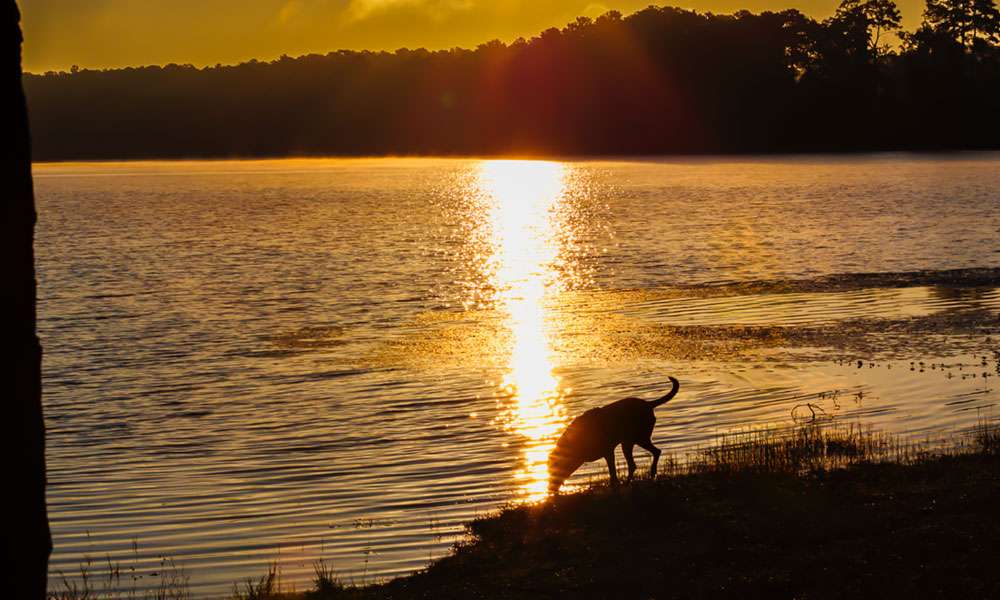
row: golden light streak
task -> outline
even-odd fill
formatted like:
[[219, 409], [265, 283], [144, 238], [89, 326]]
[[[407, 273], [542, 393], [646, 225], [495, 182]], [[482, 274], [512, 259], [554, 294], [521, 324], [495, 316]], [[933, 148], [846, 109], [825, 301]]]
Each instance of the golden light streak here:
[[559, 378], [554, 374], [555, 362], [552, 339], [552, 317], [545, 307], [559, 288], [559, 271], [555, 268], [560, 252], [558, 211], [565, 195], [566, 167], [560, 163], [539, 161], [500, 160], [483, 162], [478, 179], [484, 209], [488, 215], [489, 241], [492, 253], [486, 263], [496, 308], [503, 316], [503, 327], [509, 339], [505, 373], [501, 385], [507, 408], [500, 413], [503, 426], [523, 438], [524, 444], [521, 468], [516, 475], [524, 497], [531, 501], [544, 498], [547, 488], [547, 457], [566, 421]]

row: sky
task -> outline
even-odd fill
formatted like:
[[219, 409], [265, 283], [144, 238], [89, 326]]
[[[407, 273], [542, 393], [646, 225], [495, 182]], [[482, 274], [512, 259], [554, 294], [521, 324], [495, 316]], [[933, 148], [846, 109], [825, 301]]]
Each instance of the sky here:
[[[292, 56], [346, 49], [393, 50], [402, 47], [435, 49], [474, 46], [493, 39], [509, 42], [519, 37], [530, 37], [551, 26], [561, 27], [581, 15], [595, 17], [613, 8], [627, 15], [652, 3], [648, 0], [151, 0], [19, 0], [25, 38], [23, 64], [25, 71], [68, 70], [73, 64], [85, 68], [107, 68], [172, 63], [197, 65], [234, 64], [251, 59], [270, 60], [285, 54]], [[831, 15], [840, 0], [679, 0], [663, 4], [724, 14], [744, 8], [756, 12], [794, 7], [820, 20]], [[924, 0], [897, 0], [903, 15], [903, 28], [912, 29], [919, 23]]]

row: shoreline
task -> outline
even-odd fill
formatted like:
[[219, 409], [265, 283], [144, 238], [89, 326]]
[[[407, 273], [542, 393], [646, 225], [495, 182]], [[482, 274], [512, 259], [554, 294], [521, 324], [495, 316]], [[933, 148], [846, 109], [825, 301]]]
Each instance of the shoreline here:
[[1000, 572], [995, 569], [1000, 526], [994, 515], [1000, 495], [1000, 431], [994, 422], [983, 422], [966, 438], [957, 439], [951, 448], [935, 451], [868, 430], [808, 424], [787, 435], [758, 431], [707, 449], [701, 458], [685, 465], [667, 462], [665, 475], [612, 488], [603, 483], [536, 504], [512, 506], [468, 524], [469, 541], [457, 544], [453, 552], [413, 575], [362, 586], [348, 586], [337, 580], [333, 565], [319, 564], [312, 591], [280, 592], [274, 572], [237, 590], [233, 599], [310, 600], [388, 598], [710, 598], [753, 597], [794, 598], [885, 597], [996, 597], [1000, 590]]
[[[995, 569], [1000, 531], [995, 499], [1000, 498], [1000, 421], [983, 419], [972, 429], [949, 440], [947, 446], [901, 441], [899, 437], [865, 428], [816, 419], [791, 429], [764, 429], [731, 434], [683, 461], [665, 454], [660, 475], [612, 488], [606, 480], [536, 503], [510, 505], [466, 524], [468, 535], [452, 552], [411, 575], [360, 585], [343, 583], [332, 563], [317, 562], [311, 590], [286, 590], [276, 567], [254, 580], [234, 583], [231, 600], [302, 600], [456, 598], [721, 598], [744, 597], [796, 598], [887, 597], [996, 597], [1000, 592], [1000, 571]], [[50, 580], [50, 600], [193, 599], [182, 570], [169, 563], [160, 588], [143, 592], [115, 589], [121, 581], [85, 581], [83, 587]]]
[[486, 152], [477, 154], [455, 153], [451, 154], [419, 153], [404, 154], [394, 153], [372, 154], [362, 153], [322, 154], [259, 154], [237, 155], [209, 154], [137, 156], [125, 157], [100, 157], [38, 158], [32, 160], [32, 166], [154, 163], [211, 162], [263, 162], [287, 160], [319, 161], [326, 160], [414, 160], [418, 159], [437, 160], [513, 160], [559, 162], [675, 162], [700, 160], [704, 162], [742, 162], [787, 160], [798, 159], [802, 160], [845, 157], [879, 159], [887, 160], [896, 157], [936, 159], [973, 159], [987, 155], [1000, 153], [1000, 146], [979, 148], [967, 147], [946, 147], [929, 149], [915, 148], [883, 148], [840, 150], [769, 151], [678, 153], [583, 153], [579, 154]]

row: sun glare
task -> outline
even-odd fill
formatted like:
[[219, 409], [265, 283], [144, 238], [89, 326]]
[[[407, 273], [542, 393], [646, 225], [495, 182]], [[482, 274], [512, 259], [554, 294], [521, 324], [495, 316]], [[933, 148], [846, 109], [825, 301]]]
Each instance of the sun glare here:
[[501, 314], [509, 342], [505, 364], [506, 372], [501, 383], [504, 406], [501, 415], [501, 425], [523, 438], [522, 464], [516, 476], [524, 496], [531, 501], [544, 497], [547, 489], [547, 457], [565, 421], [560, 380], [554, 373], [555, 363], [552, 340], [552, 322], [545, 306], [559, 287], [559, 273], [555, 266], [559, 256], [558, 213], [565, 191], [566, 167], [560, 163], [539, 161], [504, 161], [484, 161], [479, 174], [478, 185], [487, 212], [491, 255], [487, 263], [495, 305]]

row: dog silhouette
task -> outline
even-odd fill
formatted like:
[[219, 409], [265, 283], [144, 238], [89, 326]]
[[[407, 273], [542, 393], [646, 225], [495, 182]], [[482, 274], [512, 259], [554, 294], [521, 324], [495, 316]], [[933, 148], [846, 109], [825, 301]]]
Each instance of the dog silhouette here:
[[573, 420], [560, 437], [549, 457], [548, 464], [550, 493], [556, 493], [566, 479], [584, 463], [604, 458], [607, 463], [612, 486], [618, 485], [614, 453], [615, 449], [620, 443], [628, 466], [628, 481], [632, 480], [636, 467], [632, 452], [635, 444], [652, 453], [651, 476], [655, 476], [661, 451], [650, 440], [656, 419], [654, 413], [656, 407], [669, 401], [676, 395], [680, 387], [677, 379], [671, 376], [672, 390], [658, 399], [649, 401], [633, 397], [626, 398], [604, 406], [588, 410]]

